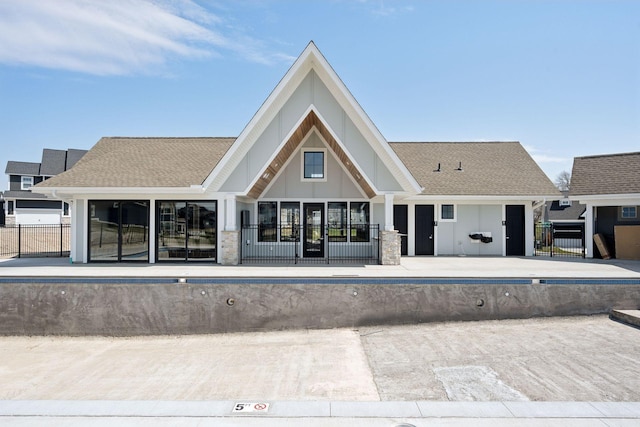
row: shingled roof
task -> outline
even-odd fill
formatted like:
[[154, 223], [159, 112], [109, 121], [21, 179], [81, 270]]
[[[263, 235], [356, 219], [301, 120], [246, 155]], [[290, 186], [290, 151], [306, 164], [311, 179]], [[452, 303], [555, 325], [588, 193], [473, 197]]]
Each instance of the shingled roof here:
[[422, 194], [440, 196], [456, 195], [463, 196], [546, 196], [559, 197], [560, 193], [519, 142], [393, 142], [389, 144], [424, 189]]
[[40, 175], [40, 163], [28, 162], [12, 161], [8, 161], [5, 170], [5, 174], [13, 175], [36, 176]]
[[235, 138], [182, 138], [166, 137], [160, 138], [104, 137], [69, 170], [53, 177], [37, 185], [39, 187], [92, 187], [96, 188], [109, 187], [185, 187], [202, 184], [206, 178], [235, 140]]
[[640, 193], [640, 152], [578, 157], [574, 158], [571, 180], [570, 196], [587, 195], [632, 194]]

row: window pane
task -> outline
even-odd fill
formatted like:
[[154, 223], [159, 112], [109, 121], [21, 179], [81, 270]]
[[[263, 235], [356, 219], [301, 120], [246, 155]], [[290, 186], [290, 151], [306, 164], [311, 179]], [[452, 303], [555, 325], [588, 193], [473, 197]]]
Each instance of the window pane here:
[[280, 211], [280, 241], [299, 241], [300, 219], [300, 206], [298, 202], [281, 202]]
[[121, 234], [121, 260], [142, 261], [148, 261], [148, 243], [149, 237], [148, 233], [149, 219], [149, 203], [146, 201], [127, 201], [121, 203]]
[[369, 202], [351, 202], [350, 205], [351, 233], [351, 242], [369, 242]]
[[158, 217], [159, 221], [158, 230], [158, 260], [170, 260], [186, 259], [186, 202], [165, 201], [158, 203]]
[[277, 239], [276, 225], [277, 221], [277, 202], [258, 202], [258, 224], [259, 228], [258, 239], [259, 242], [275, 242]]
[[304, 152], [304, 179], [320, 179], [324, 178], [324, 152]]
[[347, 202], [329, 202], [328, 205], [328, 221], [327, 219], [328, 229], [329, 241], [334, 242], [347, 242]]
[[117, 261], [118, 257], [119, 203], [112, 201], [89, 201], [90, 213], [90, 221], [89, 225], [90, 241], [90, 261]]
[[23, 176], [22, 178], [21, 176], [21, 188], [22, 190], [26, 190], [32, 187], [33, 185], [33, 177], [27, 177]]
[[450, 219], [455, 219], [454, 216], [454, 205], [453, 205], [447, 204], [449, 205], [442, 205], [441, 210], [441, 219], [445, 220]]
[[622, 209], [622, 213], [621, 217], [625, 219], [635, 219], [637, 216], [637, 210], [636, 206], [624, 206], [620, 209]]
[[193, 260], [210, 261], [216, 258], [216, 202], [188, 202], [188, 210], [187, 230], [188, 240], [187, 244], [188, 252], [188, 259]]

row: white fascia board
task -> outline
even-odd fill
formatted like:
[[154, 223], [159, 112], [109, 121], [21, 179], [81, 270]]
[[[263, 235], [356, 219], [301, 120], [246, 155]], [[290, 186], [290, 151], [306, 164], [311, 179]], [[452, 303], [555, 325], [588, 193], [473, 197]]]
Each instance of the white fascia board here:
[[160, 194], [185, 194], [189, 195], [202, 194], [206, 191], [202, 185], [193, 185], [189, 187], [50, 187], [34, 189], [34, 192], [45, 194], [57, 194], [59, 198], [61, 195], [70, 196], [89, 194], [118, 194], [137, 195]]
[[633, 202], [640, 203], [640, 193], [629, 193], [627, 194], [617, 194], [595, 195], [583, 195], [569, 196], [569, 200], [576, 201], [582, 204], [590, 204], [594, 206], [604, 206], [614, 204], [614, 205], [629, 202]]
[[340, 105], [354, 122], [358, 129], [370, 143], [375, 152], [384, 162], [402, 186], [405, 191], [415, 194], [420, 193], [423, 189], [414, 178], [352, 95], [313, 42], [309, 44], [287, 72], [243, 130], [232, 146], [218, 163], [203, 183], [203, 187], [209, 187], [214, 191], [218, 191], [259, 137], [307, 75], [309, 71], [314, 70]]
[[523, 195], [505, 196], [487, 196], [477, 195], [473, 196], [469, 195], [419, 195], [406, 198], [405, 200], [418, 201], [451, 201], [462, 202], [466, 201], [475, 202], [479, 201], [492, 202], [511, 202], [515, 201], [526, 202], [531, 202], [540, 201], [546, 199], [548, 200], [556, 196], [528, 196]]
[[277, 114], [295, 90], [311, 68], [311, 64], [308, 61], [313, 44], [311, 42], [290, 68], [248, 123], [230, 148], [205, 180], [202, 186], [209, 187], [215, 191], [219, 190], [262, 133]]
[[372, 121], [325, 58], [318, 52], [318, 60], [324, 66], [320, 67], [314, 66], [314, 70], [349, 117], [351, 118], [358, 129], [363, 135], [367, 141], [373, 141], [376, 143], [371, 145], [376, 153], [399, 181], [405, 191], [412, 192], [415, 194], [422, 192], [422, 188], [393, 150], [379, 130]]

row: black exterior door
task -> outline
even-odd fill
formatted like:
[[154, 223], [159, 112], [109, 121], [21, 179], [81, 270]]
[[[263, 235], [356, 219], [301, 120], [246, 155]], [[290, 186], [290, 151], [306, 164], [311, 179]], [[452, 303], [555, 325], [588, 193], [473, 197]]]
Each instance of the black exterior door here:
[[394, 229], [398, 231], [401, 235], [401, 255], [408, 255], [408, 235], [407, 237], [408, 229], [408, 205], [394, 205]]
[[303, 208], [304, 212], [303, 241], [303, 257], [307, 258], [318, 257], [324, 257], [324, 204], [312, 203], [305, 203]]
[[525, 256], [525, 209], [523, 205], [506, 205], [506, 256]]
[[415, 255], [434, 255], [434, 205], [415, 205]]

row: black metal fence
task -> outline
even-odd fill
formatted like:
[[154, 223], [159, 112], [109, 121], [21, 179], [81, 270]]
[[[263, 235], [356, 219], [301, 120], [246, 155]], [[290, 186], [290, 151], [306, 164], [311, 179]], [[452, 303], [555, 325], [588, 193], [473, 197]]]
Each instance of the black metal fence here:
[[36, 225], [19, 225], [6, 225], [0, 226], [0, 257], [4, 258], [39, 257], [65, 257], [70, 255], [70, 224]]
[[241, 264], [262, 263], [285, 264], [327, 264], [344, 263], [379, 264], [379, 224], [373, 225], [356, 225], [349, 227], [336, 228], [327, 226], [284, 226], [244, 225], [241, 230], [240, 251]]
[[584, 224], [567, 224], [539, 223], [535, 225], [535, 242], [534, 255], [539, 256], [562, 257], [574, 257], [585, 258], [585, 231]]

